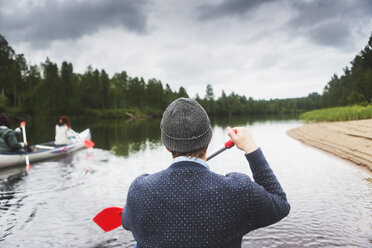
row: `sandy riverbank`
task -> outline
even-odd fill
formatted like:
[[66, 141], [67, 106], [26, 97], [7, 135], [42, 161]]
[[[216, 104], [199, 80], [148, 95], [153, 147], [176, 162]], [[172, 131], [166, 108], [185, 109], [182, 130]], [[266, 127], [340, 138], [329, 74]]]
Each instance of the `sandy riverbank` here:
[[288, 131], [288, 134], [292, 137], [301, 141], [307, 144], [321, 149], [360, 165], [367, 166], [372, 172], [372, 119], [368, 119], [366, 120], [349, 121], [339, 122], [329, 122], [308, 124]]

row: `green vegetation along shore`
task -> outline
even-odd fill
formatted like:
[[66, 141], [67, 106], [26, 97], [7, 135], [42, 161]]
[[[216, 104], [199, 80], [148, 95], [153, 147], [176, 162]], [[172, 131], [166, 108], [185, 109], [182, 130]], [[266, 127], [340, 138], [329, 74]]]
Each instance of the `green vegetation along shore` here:
[[372, 105], [363, 106], [357, 105], [353, 105], [355, 106], [338, 107], [322, 109], [310, 111], [305, 113], [301, 114], [299, 118], [308, 122], [312, 122], [333, 121], [345, 121], [354, 120], [367, 119], [372, 118]]

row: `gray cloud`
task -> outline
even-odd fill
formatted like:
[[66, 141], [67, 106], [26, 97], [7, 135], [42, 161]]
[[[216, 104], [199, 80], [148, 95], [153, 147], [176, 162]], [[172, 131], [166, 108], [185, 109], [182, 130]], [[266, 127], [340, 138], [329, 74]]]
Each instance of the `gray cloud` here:
[[[277, 8], [287, 11], [288, 22], [283, 24], [282, 31], [288, 32], [291, 37], [304, 37], [316, 44], [323, 46], [342, 48], [353, 46], [354, 36], [355, 32], [369, 24], [372, 20], [372, 0], [301, 0], [282, 0], [278, 1], [266, 0], [223, 0], [216, 4], [202, 4], [197, 7], [198, 19], [204, 21], [235, 17], [247, 21], [246, 17], [253, 19], [253, 12], [262, 6], [262, 12], [267, 12], [267, 19], [274, 15]], [[276, 7], [268, 5], [268, 3], [273, 3]]]
[[292, 5], [297, 14], [294, 18], [292, 18], [289, 24], [295, 27], [311, 27], [318, 24], [335, 18], [339, 19], [342, 14], [346, 11], [348, 6], [345, 5], [346, 1], [322, 0], [317, 0], [309, 2], [294, 2]]
[[372, 20], [372, 1], [368, 0], [355, 0], [349, 1], [327, 0], [313, 0], [315, 1], [299, 2], [292, 2], [292, 7], [295, 11], [295, 16], [289, 21], [288, 26], [295, 34], [302, 35], [309, 38], [312, 41], [320, 45], [334, 47], [345, 47], [352, 44], [353, 40], [353, 31], [359, 28], [357, 24], [367, 23]]
[[259, 7], [263, 4], [267, 2], [271, 2], [274, 0], [224, 0], [217, 4], [206, 4], [200, 5], [197, 9], [199, 19], [204, 20], [218, 19], [219, 18], [229, 16], [236, 16], [236, 15], [240, 16], [244, 15], [253, 10]]
[[330, 46], [341, 47], [345, 46], [350, 42], [352, 37], [349, 29], [347, 25], [343, 25], [342, 23], [334, 22], [330, 23], [327, 23], [319, 26], [319, 27], [312, 29], [309, 30], [309, 35], [310, 39], [314, 41], [316, 43], [326, 46]]
[[63, 1], [49, 0], [36, 5], [30, 2], [15, 7], [11, 5], [7, 6], [3, 4], [0, 11], [0, 30], [6, 37], [13, 41], [28, 41], [34, 46], [42, 47], [53, 41], [57, 40], [76, 39], [88, 34], [91, 34], [103, 28], [114, 27], [121, 27], [133, 32], [144, 33], [147, 31], [147, 17], [145, 14], [145, 7], [144, 0], [138, 0], [134, 1], [130, 0], [78, 1]]

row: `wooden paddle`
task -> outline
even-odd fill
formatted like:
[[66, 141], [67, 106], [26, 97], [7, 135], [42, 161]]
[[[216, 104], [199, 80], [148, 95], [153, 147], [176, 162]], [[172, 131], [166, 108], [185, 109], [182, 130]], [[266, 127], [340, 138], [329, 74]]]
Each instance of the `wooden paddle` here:
[[[28, 145], [26, 135], [26, 129], [25, 131], [26, 122], [24, 121], [22, 121], [20, 125], [21, 129], [22, 127], [23, 139], [24, 143], [26, 146]], [[27, 150], [27, 146], [26, 148], [26, 158], [25, 156], [26, 162], [26, 170], [30, 170], [32, 168], [29, 162], [28, 152]]]
[[[108, 207], [99, 212], [93, 219], [94, 222], [99, 226], [106, 232], [110, 231], [122, 225], [122, 216], [123, 208], [117, 207]], [[224, 151], [233, 147], [235, 143], [231, 140], [230, 140], [225, 143], [223, 148], [220, 149], [207, 158], [207, 161], [212, 158]], [[234, 129], [235, 135], [237, 132], [236, 128]]]

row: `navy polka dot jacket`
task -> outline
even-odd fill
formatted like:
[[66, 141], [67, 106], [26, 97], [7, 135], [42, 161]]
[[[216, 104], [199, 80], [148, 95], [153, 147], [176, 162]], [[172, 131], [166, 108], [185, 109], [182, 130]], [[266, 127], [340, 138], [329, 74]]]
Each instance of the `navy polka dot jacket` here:
[[154, 174], [139, 176], [131, 185], [127, 197], [127, 201], [122, 218], [122, 224], [124, 228], [131, 231], [137, 243], [137, 248], [148, 247], [154, 248], [173, 247], [241, 247], [242, 236], [255, 229], [273, 224], [288, 215], [290, 207], [285, 194], [272, 170], [269, 166], [260, 148], [255, 151], [245, 155], [250, 165], [254, 181], [247, 175], [240, 173], [230, 173], [225, 176], [212, 172], [200, 164], [188, 161], [183, 161], [172, 164], [169, 168]]

